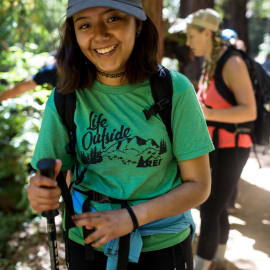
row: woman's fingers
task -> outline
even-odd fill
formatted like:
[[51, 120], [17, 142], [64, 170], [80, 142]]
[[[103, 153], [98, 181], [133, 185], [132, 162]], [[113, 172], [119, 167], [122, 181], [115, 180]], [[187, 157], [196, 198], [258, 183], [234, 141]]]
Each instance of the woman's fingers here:
[[98, 248], [104, 245], [108, 242], [114, 238], [109, 238], [108, 235], [100, 230], [98, 231], [96, 231], [91, 234], [85, 239], [85, 243], [88, 244], [92, 243], [91, 244], [94, 248]]
[[36, 206], [34, 203], [33, 208], [32, 205], [30, 206], [34, 209], [38, 212], [41, 212], [54, 210], [58, 209], [60, 205], [59, 202], [54, 202], [56, 203], [48, 203], [50, 204], [44, 203], [46, 204], [38, 203]]
[[45, 177], [37, 176], [37, 178], [31, 181], [30, 182], [28, 189], [30, 191], [30, 195], [32, 195], [38, 198], [42, 198], [53, 199], [58, 197], [59, 198], [61, 194], [61, 190], [60, 189], [55, 182]]
[[[78, 226], [86, 226], [87, 230], [88, 228], [90, 229], [94, 227], [94, 226], [98, 224], [97, 222], [97, 218], [100, 218], [101, 215], [95, 215], [98, 213], [84, 213], [80, 215], [76, 215], [72, 217], [73, 220], [77, 227]], [[94, 215], [91, 215], [92, 214]]]
[[131, 232], [133, 228], [133, 224], [129, 215], [126, 209], [119, 209], [121, 210], [116, 210], [100, 212], [91, 212], [73, 216], [73, 220], [76, 226], [85, 226], [87, 230], [94, 229], [96, 230], [88, 236], [85, 240], [86, 243], [92, 243], [92, 246], [97, 248], [105, 244], [111, 240], [122, 236], [127, 234]]
[[27, 192], [31, 207], [36, 211], [38, 212], [52, 210], [57, 209], [59, 206], [59, 199], [61, 194], [61, 190], [60, 189], [57, 185], [56, 181], [53, 180], [49, 178], [40, 175], [36, 175], [32, 177], [31, 176], [29, 185], [27, 188]]
[[30, 187], [31, 185], [39, 187], [45, 187], [52, 188], [57, 186], [57, 182], [52, 180], [53, 179], [48, 178], [44, 176], [39, 175], [35, 175], [30, 178]]
[[30, 204], [32, 208], [33, 209], [38, 212], [53, 210], [59, 208], [60, 204], [59, 205], [59, 200], [43, 200], [41, 199], [37, 200], [34, 198], [29, 197]]

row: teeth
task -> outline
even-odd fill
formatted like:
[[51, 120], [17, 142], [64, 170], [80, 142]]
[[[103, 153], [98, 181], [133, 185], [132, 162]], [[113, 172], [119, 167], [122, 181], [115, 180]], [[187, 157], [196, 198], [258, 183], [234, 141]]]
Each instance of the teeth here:
[[96, 49], [97, 52], [101, 54], [105, 54], [110, 52], [116, 48], [116, 46], [112, 46], [112, 47], [101, 49]]

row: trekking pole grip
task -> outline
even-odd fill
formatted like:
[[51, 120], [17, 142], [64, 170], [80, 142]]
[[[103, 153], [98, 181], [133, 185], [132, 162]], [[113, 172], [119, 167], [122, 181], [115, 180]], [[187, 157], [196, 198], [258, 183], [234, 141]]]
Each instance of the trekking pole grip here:
[[[41, 175], [52, 179], [54, 176], [54, 171], [56, 163], [56, 162], [54, 159], [50, 158], [46, 158], [39, 160], [39, 162], [37, 163], [37, 167], [39, 170]], [[58, 211], [57, 210], [53, 210], [51, 211], [47, 211], [42, 213], [42, 217], [43, 216], [47, 218], [53, 218], [58, 215]]]
[[[59, 268], [59, 262], [57, 246], [56, 235], [56, 229], [54, 217], [58, 215], [58, 211], [56, 210], [50, 210], [52, 211], [47, 211], [42, 213], [42, 217], [43, 216], [47, 218], [47, 220], [48, 242], [50, 255], [51, 267], [52, 270], [58, 270]], [[45, 176], [52, 179], [54, 176], [54, 168], [55, 170], [56, 161], [55, 160], [50, 158], [45, 158], [47, 159], [42, 159], [37, 163], [37, 167], [39, 170], [41, 175]]]

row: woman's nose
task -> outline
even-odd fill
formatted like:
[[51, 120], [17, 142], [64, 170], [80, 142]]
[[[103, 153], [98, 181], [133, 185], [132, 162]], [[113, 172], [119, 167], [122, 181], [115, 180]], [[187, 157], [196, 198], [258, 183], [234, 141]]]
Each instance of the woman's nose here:
[[109, 38], [108, 37], [109, 35], [108, 30], [105, 24], [104, 23], [100, 23], [94, 26], [94, 28], [93, 35], [94, 33], [94, 38], [99, 39]]

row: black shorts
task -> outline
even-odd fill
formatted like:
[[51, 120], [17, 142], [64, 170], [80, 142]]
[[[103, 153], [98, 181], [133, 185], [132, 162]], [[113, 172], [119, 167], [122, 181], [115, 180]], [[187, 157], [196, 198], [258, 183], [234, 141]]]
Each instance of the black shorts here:
[[[128, 263], [127, 270], [139, 270], [143, 269], [154, 270], [193, 270], [192, 246], [191, 235], [189, 235], [184, 241], [172, 247], [166, 248], [161, 250], [146, 252], [142, 252], [138, 263]], [[69, 270], [87, 270], [91, 269], [96, 270], [106, 270], [107, 256], [102, 252], [94, 251], [95, 255], [95, 261], [86, 261], [84, 258], [84, 246], [78, 244], [70, 240], [68, 242], [68, 260]]]

